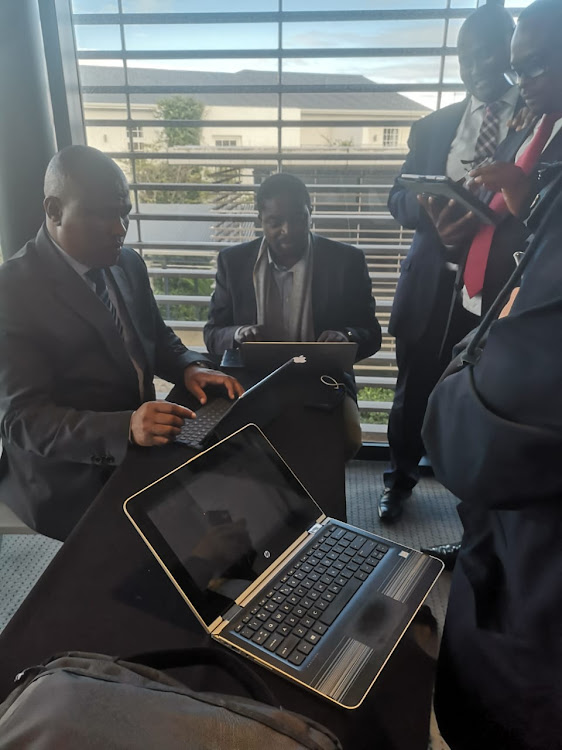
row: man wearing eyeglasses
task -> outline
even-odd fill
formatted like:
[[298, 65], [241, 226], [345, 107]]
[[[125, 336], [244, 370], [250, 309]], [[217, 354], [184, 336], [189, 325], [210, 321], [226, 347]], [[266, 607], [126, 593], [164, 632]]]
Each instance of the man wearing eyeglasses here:
[[[527, 256], [520, 289], [509, 315], [492, 323], [487, 341], [476, 363], [444, 378], [429, 400], [423, 435], [437, 478], [460, 498], [459, 512], [464, 526], [463, 542], [454, 572], [437, 673], [435, 703], [440, 729], [452, 750], [553, 750], [562, 746], [562, 474], [559, 467], [562, 448], [562, 179], [560, 166], [553, 165], [546, 171], [557, 176], [535, 198], [526, 224], [535, 237], [533, 253]], [[521, 13], [512, 46], [512, 63], [527, 103], [540, 118], [526, 146], [527, 150], [542, 132], [541, 160], [550, 155], [559, 136], [552, 133], [562, 118], [562, 3], [558, 0], [538, 0]], [[522, 211], [536, 191], [534, 179], [515, 165], [493, 165], [479, 172], [486, 185], [496, 176], [507, 202]]]
[[[458, 206], [445, 206], [437, 200], [421, 204], [412, 193], [396, 182], [389, 195], [389, 210], [402, 226], [416, 230], [412, 245], [404, 262], [394, 301], [389, 330], [396, 338], [398, 381], [389, 423], [388, 436], [391, 453], [391, 467], [385, 474], [385, 491], [379, 501], [379, 516], [383, 522], [393, 522], [401, 516], [403, 505], [419, 478], [418, 463], [424, 452], [421, 429], [428, 397], [449, 360], [452, 346], [477, 325], [480, 313], [492, 302], [513, 267], [512, 249], [496, 256], [478, 299], [460, 298], [451, 306], [456, 279], [460, 279], [459, 263], [478, 225], [473, 216], [460, 211]], [[506, 10], [495, 5], [485, 5], [467, 18], [459, 33], [458, 42], [460, 73], [469, 95], [467, 99], [431, 114], [413, 125], [409, 142], [410, 150], [401, 173], [446, 174], [455, 181], [463, 180], [474, 165], [491, 156], [508, 133], [508, 123], [521, 105], [517, 88], [508, 82], [504, 75], [509, 66], [513, 20]]]

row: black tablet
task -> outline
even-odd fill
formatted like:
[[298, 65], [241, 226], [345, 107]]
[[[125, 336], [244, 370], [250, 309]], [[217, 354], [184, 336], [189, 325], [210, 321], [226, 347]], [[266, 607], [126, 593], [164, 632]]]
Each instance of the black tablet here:
[[471, 211], [482, 223], [496, 225], [501, 217], [493, 211], [475, 195], [462, 186], [444, 175], [430, 175], [402, 174], [396, 179], [400, 185], [418, 194], [425, 194], [433, 196], [440, 196], [448, 200], [453, 200], [464, 207], [467, 211]]

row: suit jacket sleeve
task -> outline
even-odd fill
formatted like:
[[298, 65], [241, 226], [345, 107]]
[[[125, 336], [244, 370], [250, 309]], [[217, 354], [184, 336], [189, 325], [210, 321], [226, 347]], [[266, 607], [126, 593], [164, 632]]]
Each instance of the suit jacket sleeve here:
[[42, 342], [33, 338], [33, 320], [26, 322], [25, 306], [12, 299], [5, 288], [0, 293], [0, 433], [3, 441], [8, 442], [23, 450], [48, 458], [66, 461], [91, 464], [94, 456], [109, 456], [113, 463], [121, 463], [127, 451], [129, 425], [132, 411], [99, 412], [76, 409], [55, 404], [49, 395], [55, 390], [56, 371], [52, 359]]
[[239, 326], [234, 324], [233, 304], [230, 281], [227, 267], [222, 253], [218, 253], [217, 262], [217, 270], [215, 282], [215, 289], [211, 297], [208, 321], [204, 328], [204, 341], [209, 352], [216, 355], [221, 355], [226, 350], [234, 347], [234, 335]]
[[562, 474], [558, 469], [562, 447], [562, 277], [559, 258], [560, 218], [557, 225], [526, 270], [519, 295], [509, 316], [494, 323], [478, 364], [448, 377], [437, 386], [430, 399], [423, 431], [423, 438], [438, 479], [461, 499], [488, 508], [516, 508], [530, 506], [542, 499], [559, 498], [562, 493]]
[[[409, 229], [416, 229], [432, 224], [419, 203], [415, 194], [395, 181], [388, 198], [388, 207], [392, 215], [402, 227]], [[408, 141], [409, 152], [399, 174], [423, 174], [425, 170], [423, 139], [420, 129], [425, 123], [420, 121], [412, 125]]]
[[381, 328], [376, 316], [376, 304], [372, 294], [372, 286], [366, 262], [362, 251], [355, 251], [351, 257], [347, 267], [347, 276], [344, 286], [346, 298], [342, 307], [346, 322], [346, 331], [352, 332], [352, 338], [358, 345], [357, 360], [367, 357], [379, 350], [381, 345]]

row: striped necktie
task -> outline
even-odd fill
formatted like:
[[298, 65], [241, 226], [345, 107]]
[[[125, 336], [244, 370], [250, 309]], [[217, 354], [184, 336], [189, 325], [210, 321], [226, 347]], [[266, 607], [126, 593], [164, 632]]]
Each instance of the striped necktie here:
[[475, 146], [475, 152], [474, 161], [476, 165], [494, 154], [498, 144], [500, 120], [499, 119], [499, 113], [502, 107], [502, 101], [496, 101], [486, 106], [483, 120]]
[[117, 329], [121, 337], [124, 338], [124, 330], [123, 325], [119, 317], [118, 312], [111, 300], [107, 286], [104, 271], [102, 268], [92, 268], [85, 274], [94, 284], [96, 294], [110, 312]]

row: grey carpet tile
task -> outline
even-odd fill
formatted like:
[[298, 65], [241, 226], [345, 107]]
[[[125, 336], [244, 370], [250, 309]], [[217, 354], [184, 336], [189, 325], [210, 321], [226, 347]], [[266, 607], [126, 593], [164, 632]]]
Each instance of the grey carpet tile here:
[[[398, 521], [390, 525], [381, 523], [378, 516], [377, 503], [384, 488], [382, 473], [385, 467], [384, 462], [362, 461], [355, 460], [348, 464], [346, 474], [346, 493], [349, 522], [357, 526], [417, 549], [423, 546], [459, 541], [462, 534], [462, 527], [456, 511], [457, 499], [432, 477], [423, 477], [404, 506], [404, 513]], [[444, 622], [450, 585], [450, 574], [444, 572], [430, 593], [427, 601], [439, 623], [441, 630]]]
[[25, 535], [10, 535], [0, 536], [0, 632], [16, 611], [58, 550], [62, 543], [37, 534], [27, 534]]

